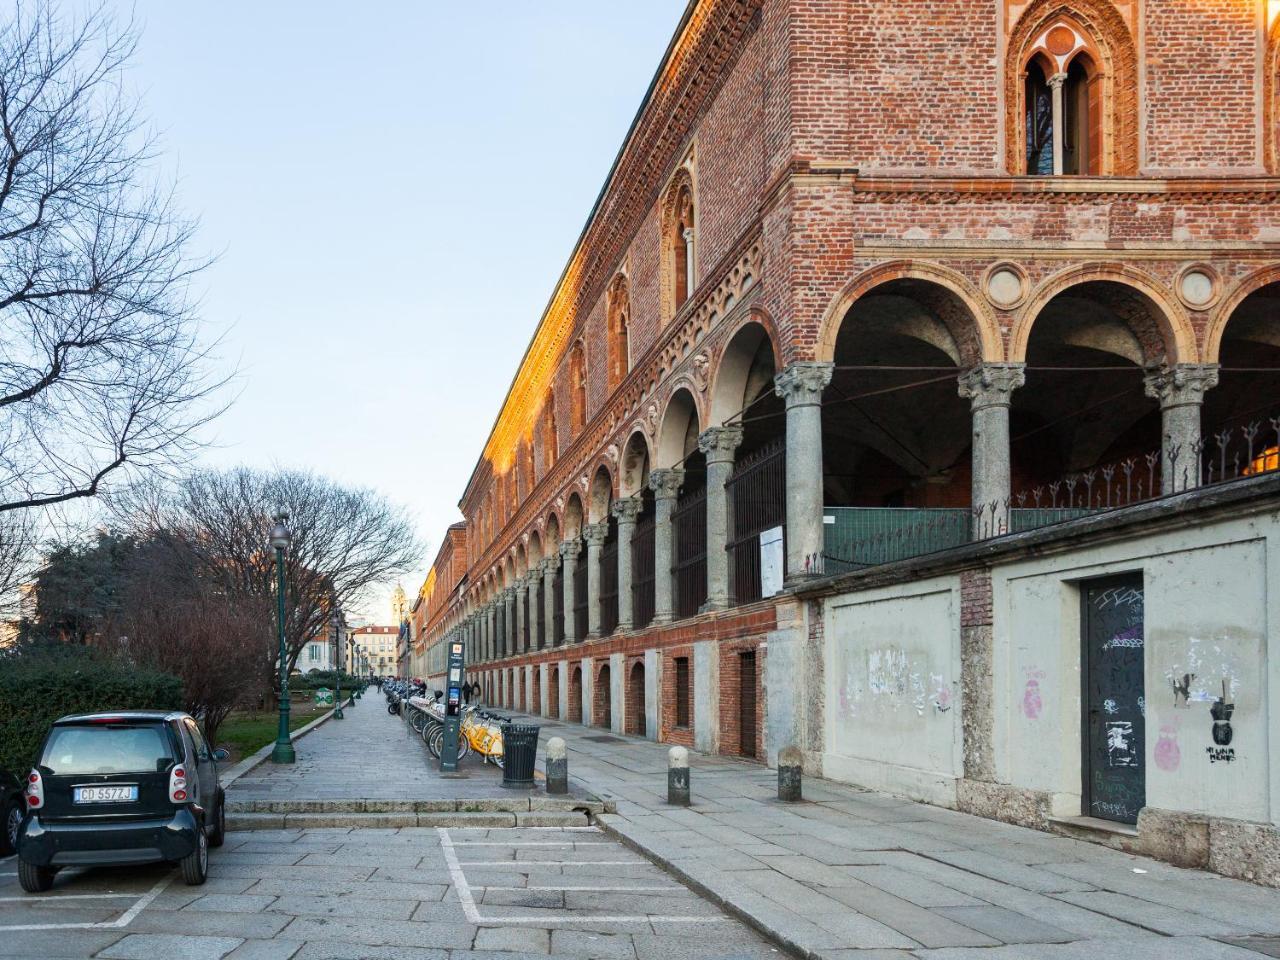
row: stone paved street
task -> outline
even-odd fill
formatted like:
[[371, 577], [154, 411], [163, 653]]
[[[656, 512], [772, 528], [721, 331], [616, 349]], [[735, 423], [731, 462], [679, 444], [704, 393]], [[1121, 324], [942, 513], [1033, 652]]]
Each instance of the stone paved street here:
[[511, 792], [500, 787], [501, 772], [470, 754], [463, 762], [458, 779], [442, 779], [435, 773], [435, 764], [424, 742], [398, 717], [387, 714], [385, 697], [373, 686], [353, 707], [345, 708], [343, 721], [330, 720], [296, 742], [297, 763], [285, 766], [264, 763], [238, 779], [227, 793], [231, 801], [403, 800], [492, 797], [509, 797]]
[[1244, 960], [1280, 955], [1280, 891], [1126, 854], [1091, 844], [815, 779], [806, 780], [804, 803], [787, 806], [776, 801], [776, 773], [754, 764], [691, 753], [692, 808], [666, 805], [667, 746], [589, 728], [544, 721], [544, 736], [562, 736], [568, 743], [570, 773], [603, 799], [616, 799], [618, 813], [600, 818], [611, 831], [642, 848], [715, 899], [812, 955], [902, 960], [913, 957], [935, 960], [1082, 960], [1158, 958]]
[[185, 887], [172, 869], [65, 871], [45, 900], [22, 895], [8, 864], [0, 863], [0, 956], [46, 960], [95, 957], [109, 960], [452, 960], [531, 956], [656, 958], [777, 957], [781, 952], [628, 849], [594, 829], [338, 829], [232, 833], [225, 847], [211, 855], [210, 879], [202, 888]]

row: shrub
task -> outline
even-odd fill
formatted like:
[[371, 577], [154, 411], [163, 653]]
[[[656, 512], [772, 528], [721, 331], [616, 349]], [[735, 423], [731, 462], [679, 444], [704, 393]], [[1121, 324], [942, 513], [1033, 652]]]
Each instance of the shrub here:
[[68, 714], [131, 709], [182, 709], [183, 693], [181, 682], [171, 675], [146, 668], [130, 666], [79, 647], [74, 649], [32, 650], [0, 660], [0, 767], [20, 775], [33, 765], [37, 751], [51, 721]]

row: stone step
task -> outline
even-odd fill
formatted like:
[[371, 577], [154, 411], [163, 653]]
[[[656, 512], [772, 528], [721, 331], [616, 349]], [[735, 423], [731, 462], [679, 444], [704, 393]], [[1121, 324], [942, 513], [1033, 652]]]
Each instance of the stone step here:
[[598, 814], [606, 811], [607, 805], [601, 801], [566, 797], [526, 796], [474, 799], [430, 799], [408, 800], [360, 799], [322, 800], [237, 800], [232, 790], [226, 801], [227, 814], [337, 814], [341, 813], [396, 814], [406, 815], [436, 813], [559, 813]]
[[233, 812], [228, 809], [227, 828], [233, 831], [336, 828], [466, 827], [502, 828], [507, 827], [580, 827], [592, 824], [592, 816], [586, 811], [499, 811], [375, 812], [340, 811], [320, 812]]

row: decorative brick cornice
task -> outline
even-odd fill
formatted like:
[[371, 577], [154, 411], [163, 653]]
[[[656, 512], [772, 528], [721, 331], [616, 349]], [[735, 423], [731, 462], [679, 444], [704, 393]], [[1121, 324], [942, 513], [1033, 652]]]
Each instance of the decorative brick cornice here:
[[462, 501], [464, 505], [483, 474], [483, 465], [514, 449], [520, 437], [525, 433], [572, 335], [601, 293], [646, 214], [662, 190], [703, 110], [714, 98], [745, 45], [744, 38], [755, 30], [763, 0], [704, 0], [692, 7], [662, 64], [521, 363]]
[[875, 203], [907, 201], [921, 203], [947, 203], [998, 201], [1041, 205], [1047, 202], [1070, 203], [1150, 202], [1165, 197], [1177, 203], [1211, 202], [1260, 203], [1273, 204], [1280, 200], [1280, 177], [1161, 178], [1075, 177], [933, 177], [859, 176], [852, 183], [854, 202]]

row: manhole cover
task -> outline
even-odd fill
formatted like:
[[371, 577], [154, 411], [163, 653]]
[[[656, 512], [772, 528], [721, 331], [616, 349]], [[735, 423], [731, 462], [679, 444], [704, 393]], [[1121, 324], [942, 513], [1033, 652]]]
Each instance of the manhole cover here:
[[592, 735], [583, 737], [582, 739], [590, 742], [601, 743], [625, 743], [619, 738], [608, 735]]

